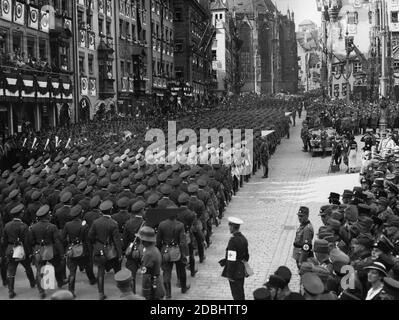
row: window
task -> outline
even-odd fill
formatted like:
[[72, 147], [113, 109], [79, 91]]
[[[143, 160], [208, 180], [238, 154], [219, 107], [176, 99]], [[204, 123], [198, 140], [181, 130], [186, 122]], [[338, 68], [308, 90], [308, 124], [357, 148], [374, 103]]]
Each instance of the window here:
[[132, 71], [132, 65], [130, 61], [128, 61], [127, 64], [127, 71], [128, 75], [131, 75]]
[[358, 13], [356, 12], [348, 12], [348, 17], [347, 15], [348, 20], [348, 24], [358, 24]]
[[22, 44], [23, 34], [20, 32], [14, 32], [13, 35], [13, 52], [16, 53], [21, 53], [23, 52], [22, 48]]
[[182, 21], [182, 8], [175, 8], [175, 20], [179, 22]]
[[79, 56], [79, 71], [80, 75], [84, 75], [85, 73], [85, 60], [84, 56], [80, 55], [82, 56]]
[[123, 60], [122, 62], [121, 60], [120, 65], [121, 70], [120, 71], [122, 76], [124, 76], [125, 72], [125, 64]]
[[354, 73], [357, 73], [362, 71], [362, 64], [359, 62], [354, 62]]
[[395, 60], [393, 64], [394, 72], [397, 73], [399, 72], [399, 60]]
[[183, 78], [184, 80], [184, 67], [176, 67], [175, 71], [176, 79], [182, 80]]
[[83, 13], [82, 11], [78, 11], [78, 23], [79, 27], [82, 27], [84, 23], [83, 18]]
[[94, 59], [93, 55], [89, 54], [88, 58], [89, 68], [89, 74], [93, 74], [94, 72], [94, 67], [93, 63]]
[[42, 60], [46, 60], [47, 56], [48, 56], [47, 49], [47, 41], [44, 39], [40, 39], [39, 42], [39, 58]]
[[119, 24], [119, 33], [121, 38], [123, 39], [125, 38], [124, 29], [124, 23], [122, 19], [120, 19]]
[[399, 16], [398, 18], [399, 11], [392, 11], [391, 14], [391, 22], [394, 23], [398, 23], [399, 21]]
[[106, 32], [107, 36], [111, 36], [111, 22], [107, 21], [106, 24]]
[[176, 40], [175, 43], [175, 52], [183, 52], [183, 40]]
[[104, 23], [103, 19], [99, 18], [98, 28], [99, 34], [103, 33]]
[[391, 35], [391, 40], [392, 48], [393, 48], [399, 45], [399, 32], [392, 32]]
[[217, 60], [217, 51], [216, 50], [212, 50], [212, 60], [215, 61]]
[[36, 50], [36, 38], [32, 36], [28, 36], [27, 39], [27, 49], [28, 59], [31, 58], [36, 58], [37, 55]]
[[132, 40], [136, 41], [134, 40], [138, 39], [136, 37], [136, 29], [134, 24], [132, 24]]

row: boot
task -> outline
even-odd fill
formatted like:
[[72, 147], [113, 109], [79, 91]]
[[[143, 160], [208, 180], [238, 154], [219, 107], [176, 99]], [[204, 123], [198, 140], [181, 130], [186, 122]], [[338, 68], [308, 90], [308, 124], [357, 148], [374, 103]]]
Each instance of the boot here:
[[134, 279], [132, 279], [132, 290], [135, 295], [136, 293], [136, 280]]
[[99, 276], [98, 279], [98, 286], [99, 296], [99, 300], [105, 300], [107, 298], [104, 293], [104, 276]]
[[169, 300], [172, 298], [171, 289], [171, 283], [169, 282], [170, 283], [165, 282], [164, 284], [166, 296], [166, 299]]
[[75, 291], [75, 276], [71, 276], [71, 274], [69, 277], [68, 290], [72, 293], [74, 298], [76, 298]]
[[44, 290], [41, 285], [41, 278], [42, 277], [38, 276], [36, 278], [36, 283], [39, 293], [39, 295], [41, 299], [45, 299], [46, 297], [45, 291]]
[[32, 289], [35, 288], [36, 284], [35, 278], [33, 272], [31, 268], [27, 270], [26, 271], [27, 277], [29, 281], [30, 285], [30, 286]]
[[14, 292], [15, 277], [9, 277], [8, 280], [9, 299], [13, 299], [16, 295], [15, 290]]

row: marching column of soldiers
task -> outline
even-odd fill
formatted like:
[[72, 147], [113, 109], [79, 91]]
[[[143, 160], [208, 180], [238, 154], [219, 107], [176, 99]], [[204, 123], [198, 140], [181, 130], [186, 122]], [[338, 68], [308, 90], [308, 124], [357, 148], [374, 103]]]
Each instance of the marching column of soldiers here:
[[[142, 272], [142, 294], [147, 299], [172, 299], [171, 269], [176, 265], [179, 286], [183, 294], [190, 289], [186, 274], [186, 267], [194, 278], [198, 270], [196, 258], [198, 254], [200, 264], [206, 261], [205, 251], [213, 244], [211, 239], [213, 228], [219, 225], [228, 204], [239, 190], [269, 159], [286, 133], [280, 124], [285, 122], [284, 105], [265, 107], [266, 100], [251, 99], [244, 111], [237, 106], [230, 106], [230, 118], [218, 109], [205, 120], [200, 112], [192, 123], [182, 120], [181, 125], [198, 129], [202, 121], [211, 127], [218, 121], [216, 128], [231, 127], [245, 128], [245, 124], [256, 130], [252, 141], [233, 141], [233, 149], [223, 144], [210, 144], [185, 150], [180, 146], [175, 154], [167, 154], [160, 152], [150, 155], [144, 152], [149, 143], [144, 143], [143, 133], [132, 130], [133, 137], [127, 139], [123, 129], [133, 129], [128, 121], [116, 121], [95, 132], [81, 130], [72, 138], [62, 138], [68, 143], [54, 152], [40, 152], [25, 165], [18, 163], [1, 173], [0, 186], [1, 277], [11, 299], [15, 297], [15, 280], [17, 267], [20, 263], [25, 269], [31, 288], [37, 287], [40, 299], [46, 297], [43, 268], [49, 265], [54, 267], [56, 284], [60, 289], [68, 284], [68, 289], [76, 298], [76, 278], [79, 270], [84, 271], [90, 285], [97, 285], [99, 299], [103, 300], [107, 298], [105, 290], [105, 273], [113, 270], [119, 287], [125, 291], [127, 282], [134, 296], [138, 292], [136, 286], [137, 273]], [[159, 218], [155, 226], [147, 215], [153, 210], [168, 210], [179, 209], [179, 214]], [[262, 137], [262, 129], [275, 130], [270, 136]], [[253, 160], [249, 156], [248, 143], [254, 145]], [[209, 161], [199, 164], [189, 160], [205, 158]], [[262, 115], [257, 120], [253, 120], [252, 112]], [[240, 161], [235, 161], [234, 154], [241, 154]], [[214, 158], [224, 160], [215, 164]], [[124, 265], [130, 272], [124, 272]], [[237, 122], [236, 117], [241, 118], [241, 122]]]

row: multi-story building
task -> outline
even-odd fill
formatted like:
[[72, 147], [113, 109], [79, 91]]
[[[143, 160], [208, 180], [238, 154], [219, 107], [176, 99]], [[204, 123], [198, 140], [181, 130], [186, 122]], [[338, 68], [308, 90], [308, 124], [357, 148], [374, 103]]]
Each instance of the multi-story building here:
[[231, 30], [234, 25], [232, 25], [233, 21], [233, 15], [229, 10], [228, 3], [224, 0], [216, 0], [211, 3], [212, 19], [212, 23], [216, 29], [216, 35], [213, 42], [212, 47], [213, 68], [214, 92], [218, 95], [224, 95], [232, 90], [233, 85], [234, 59], [232, 50], [234, 45], [233, 42], [233, 34], [234, 30]]
[[74, 119], [72, 74], [73, 68], [73, 43], [74, 39], [73, 24], [73, 7], [71, 1], [33, 1], [1, 0], [0, 29], [0, 96], [0, 134], [6, 136], [31, 129], [35, 131], [65, 123]]
[[[371, 5], [371, 1], [346, 0], [338, 1], [326, 2], [327, 12], [324, 8], [321, 1], [318, 2], [318, 9], [322, 12], [323, 18], [326, 22], [326, 27], [322, 28], [323, 38], [324, 40], [324, 32], [327, 32], [328, 71], [329, 94], [334, 99], [346, 99], [348, 94], [356, 94], [359, 98], [366, 99], [369, 95], [378, 94], [378, 76], [375, 69], [370, 61], [373, 52], [376, 46], [376, 39], [373, 34], [373, 11]], [[347, 48], [351, 48], [349, 55], [348, 54]], [[354, 43], [349, 47], [345, 44]], [[348, 63], [349, 68], [345, 67]]]
[[169, 84], [174, 78], [174, 52], [173, 47], [174, 41], [173, 18], [173, 0], [151, 0], [151, 47], [152, 82], [151, 92], [157, 97], [156, 101], [162, 101], [167, 98], [166, 93]]
[[174, 23], [175, 37], [174, 41], [175, 59], [175, 74], [176, 80], [188, 87], [191, 93], [187, 93], [187, 95], [193, 95], [195, 99], [199, 100], [207, 96], [211, 83], [212, 69], [212, 42], [215, 35], [215, 30], [213, 26], [210, 11], [210, 1], [206, 0], [173, 0], [175, 18]]
[[298, 31], [296, 35], [297, 42], [299, 78], [299, 89], [302, 91], [308, 91], [317, 89], [321, 87], [321, 77], [322, 51], [322, 47], [320, 44], [319, 34], [317, 26], [313, 21], [306, 20], [298, 25]]
[[239, 38], [244, 42], [240, 51], [240, 62], [241, 72], [242, 92], [253, 92], [267, 94], [282, 92], [296, 93], [298, 85], [298, 70], [296, 41], [294, 15], [288, 12], [286, 16], [279, 12], [271, 0], [257, 1], [251, 1], [247, 0], [237, 4], [232, 1]]
[[97, 113], [102, 114], [105, 112], [116, 112], [116, 90], [115, 86], [116, 74], [115, 47], [115, 20], [117, 19], [115, 7], [116, 0], [77, 0], [74, 10], [76, 24], [75, 25], [78, 35], [75, 49], [75, 79], [77, 111], [78, 116], [76, 121], [87, 121], [93, 118]]

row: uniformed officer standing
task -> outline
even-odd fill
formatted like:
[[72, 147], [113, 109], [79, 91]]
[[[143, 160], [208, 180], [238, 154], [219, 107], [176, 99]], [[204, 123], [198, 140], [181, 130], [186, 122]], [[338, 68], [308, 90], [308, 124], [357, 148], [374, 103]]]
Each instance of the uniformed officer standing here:
[[132, 205], [131, 209], [133, 214], [130, 218], [126, 223], [124, 227], [123, 238], [124, 243], [124, 247], [126, 254], [126, 267], [131, 271], [132, 277], [132, 285], [133, 293], [136, 293], [136, 273], [139, 268], [143, 254], [141, 245], [139, 237], [137, 235], [139, 231], [144, 224], [144, 213], [145, 203], [141, 200]]
[[243, 223], [243, 221], [237, 218], [232, 217], [228, 219], [229, 223], [229, 229], [232, 236], [229, 241], [226, 251], [226, 258], [220, 261], [220, 265], [224, 268], [222, 275], [222, 277], [228, 278], [232, 295], [234, 300], [245, 300], [244, 283], [246, 275], [245, 266], [243, 261], [249, 262], [248, 244], [247, 240], [240, 231], [240, 227]]
[[92, 269], [88, 268], [89, 262], [89, 253], [88, 226], [86, 222], [82, 220], [82, 207], [79, 205], [75, 205], [71, 210], [70, 215], [73, 220], [67, 223], [62, 231], [62, 235], [61, 238], [66, 245], [67, 257], [67, 266], [70, 272], [69, 279], [69, 290], [75, 297], [75, 283], [77, 267], [79, 266], [84, 267], [85, 270], [91, 285], [96, 284], [96, 279]]
[[171, 299], [171, 275], [174, 262], [176, 265], [176, 270], [181, 286], [181, 291], [184, 295], [191, 287], [187, 285], [186, 270], [188, 251], [186, 241], [184, 224], [177, 220], [177, 214], [170, 215], [169, 219], [162, 221], [159, 225], [157, 235], [157, 246], [165, 257], [172, 247], [180, 249], [180, 259], [176, 261], [170, 260], [165, 260], [163, 257], [162, 265], [164, 285], [167, 299]]
[[[10, 213], [13, 217], [12, 221], [6, 224], [4, 229], [1, 243], [5, 252], [7, 264], [8, 287], [9, 291], [9, 298], [13, 299], [16, 295], [14, 288], [16, 271], [19, 263], [22, 264], [26, 272], [31, 288], [35, 288], [35, 278], [31, 267], [29, 258], [30, 254], [28, 242], [28, 226], [21, 220], [23, 213], [24, 206], [21, 204], [12, 209]], [[24, 255], [19, 258], [14, 257], [14, 252], [18, 247], [23, 249]]]
[[[35, 265], [37, 272], [36, 279], [36, 283], [38, 287], [40, 297], [43, 299], [46, 297], [45, 291], [41, 285], [42, 278], [41, 271], [42, 268], [48, 261], [54, 266], [56, 279], [58, 283], [58, 287], [60, 288], [68, 282], [63, 277], [63, 269], [61, 264], [61, 260], [64, 255], [64, 249], [62, 245], [57, 227], [49, 222], [49, 211], [50, 209], [48, 205], [43, 205], [38, 211], [36, 215], [39, 221], [32, 226], [31, 225], [29, 232], [29, 240], [30, 250], [33, 251], [35, 260]], [[49, 254], [46, 258], [42, 252], [46, 251], [46, 247], [48, 248], [52, 247], [53, 254]], [[52, 252], [51, 249], [46, 252]]]
[[142, 288], [143, 296], [148, 300], [158, 300], [162, 299], [165, 295], [165, 290], [163, 286], [161, 271], [162, 256], [159, 250], [155, 245], [156, 243], [156, 239], [155, 230], [149, 227], [145, 226], [140, 231], [138, 235], [145, 249], [141, 264], [143, 277], [142, 282]]
[[122, 254], [122, 249], [121, 236], [119, 232], [118, 224], [112, 219], [110, 214], [113, 206], [112, 202], [106, 199], [100, 206], [103, 216], [94, 221], [92, 226], [89, 231], [89, 238], [93, 246], [94, 263], [98, 266], [98, 275], [97, 279], [98, 283], [99, 299], [103, 300], [107, 299], [104, 293], [104, 277], [106, 268], [109, 267], [113, 268], [116, 274], [121, 269], [119, 261], [121, 260]]
[[314, 230], [312, 225], [309, 219], [309, 208], [305, 207], [300, 207], [298, 214], [298, 218], [300, 223], [300, 225], [296, 233], [295, 241], [294, 242], [293, 257], [297, 264], [299, 270], [301, 265], [305, 261], [310, 257], [312, 257], [312, 243], [314, 235]]
[[263, 167], [264, 170], [263, 174], [263, 178], [268, 178], [269, 170], [269, 160], [270, 156], [269, 149], [266, 137], [263, 137], [262, 140], [260, 152], [261, 159], [261, 163]]

